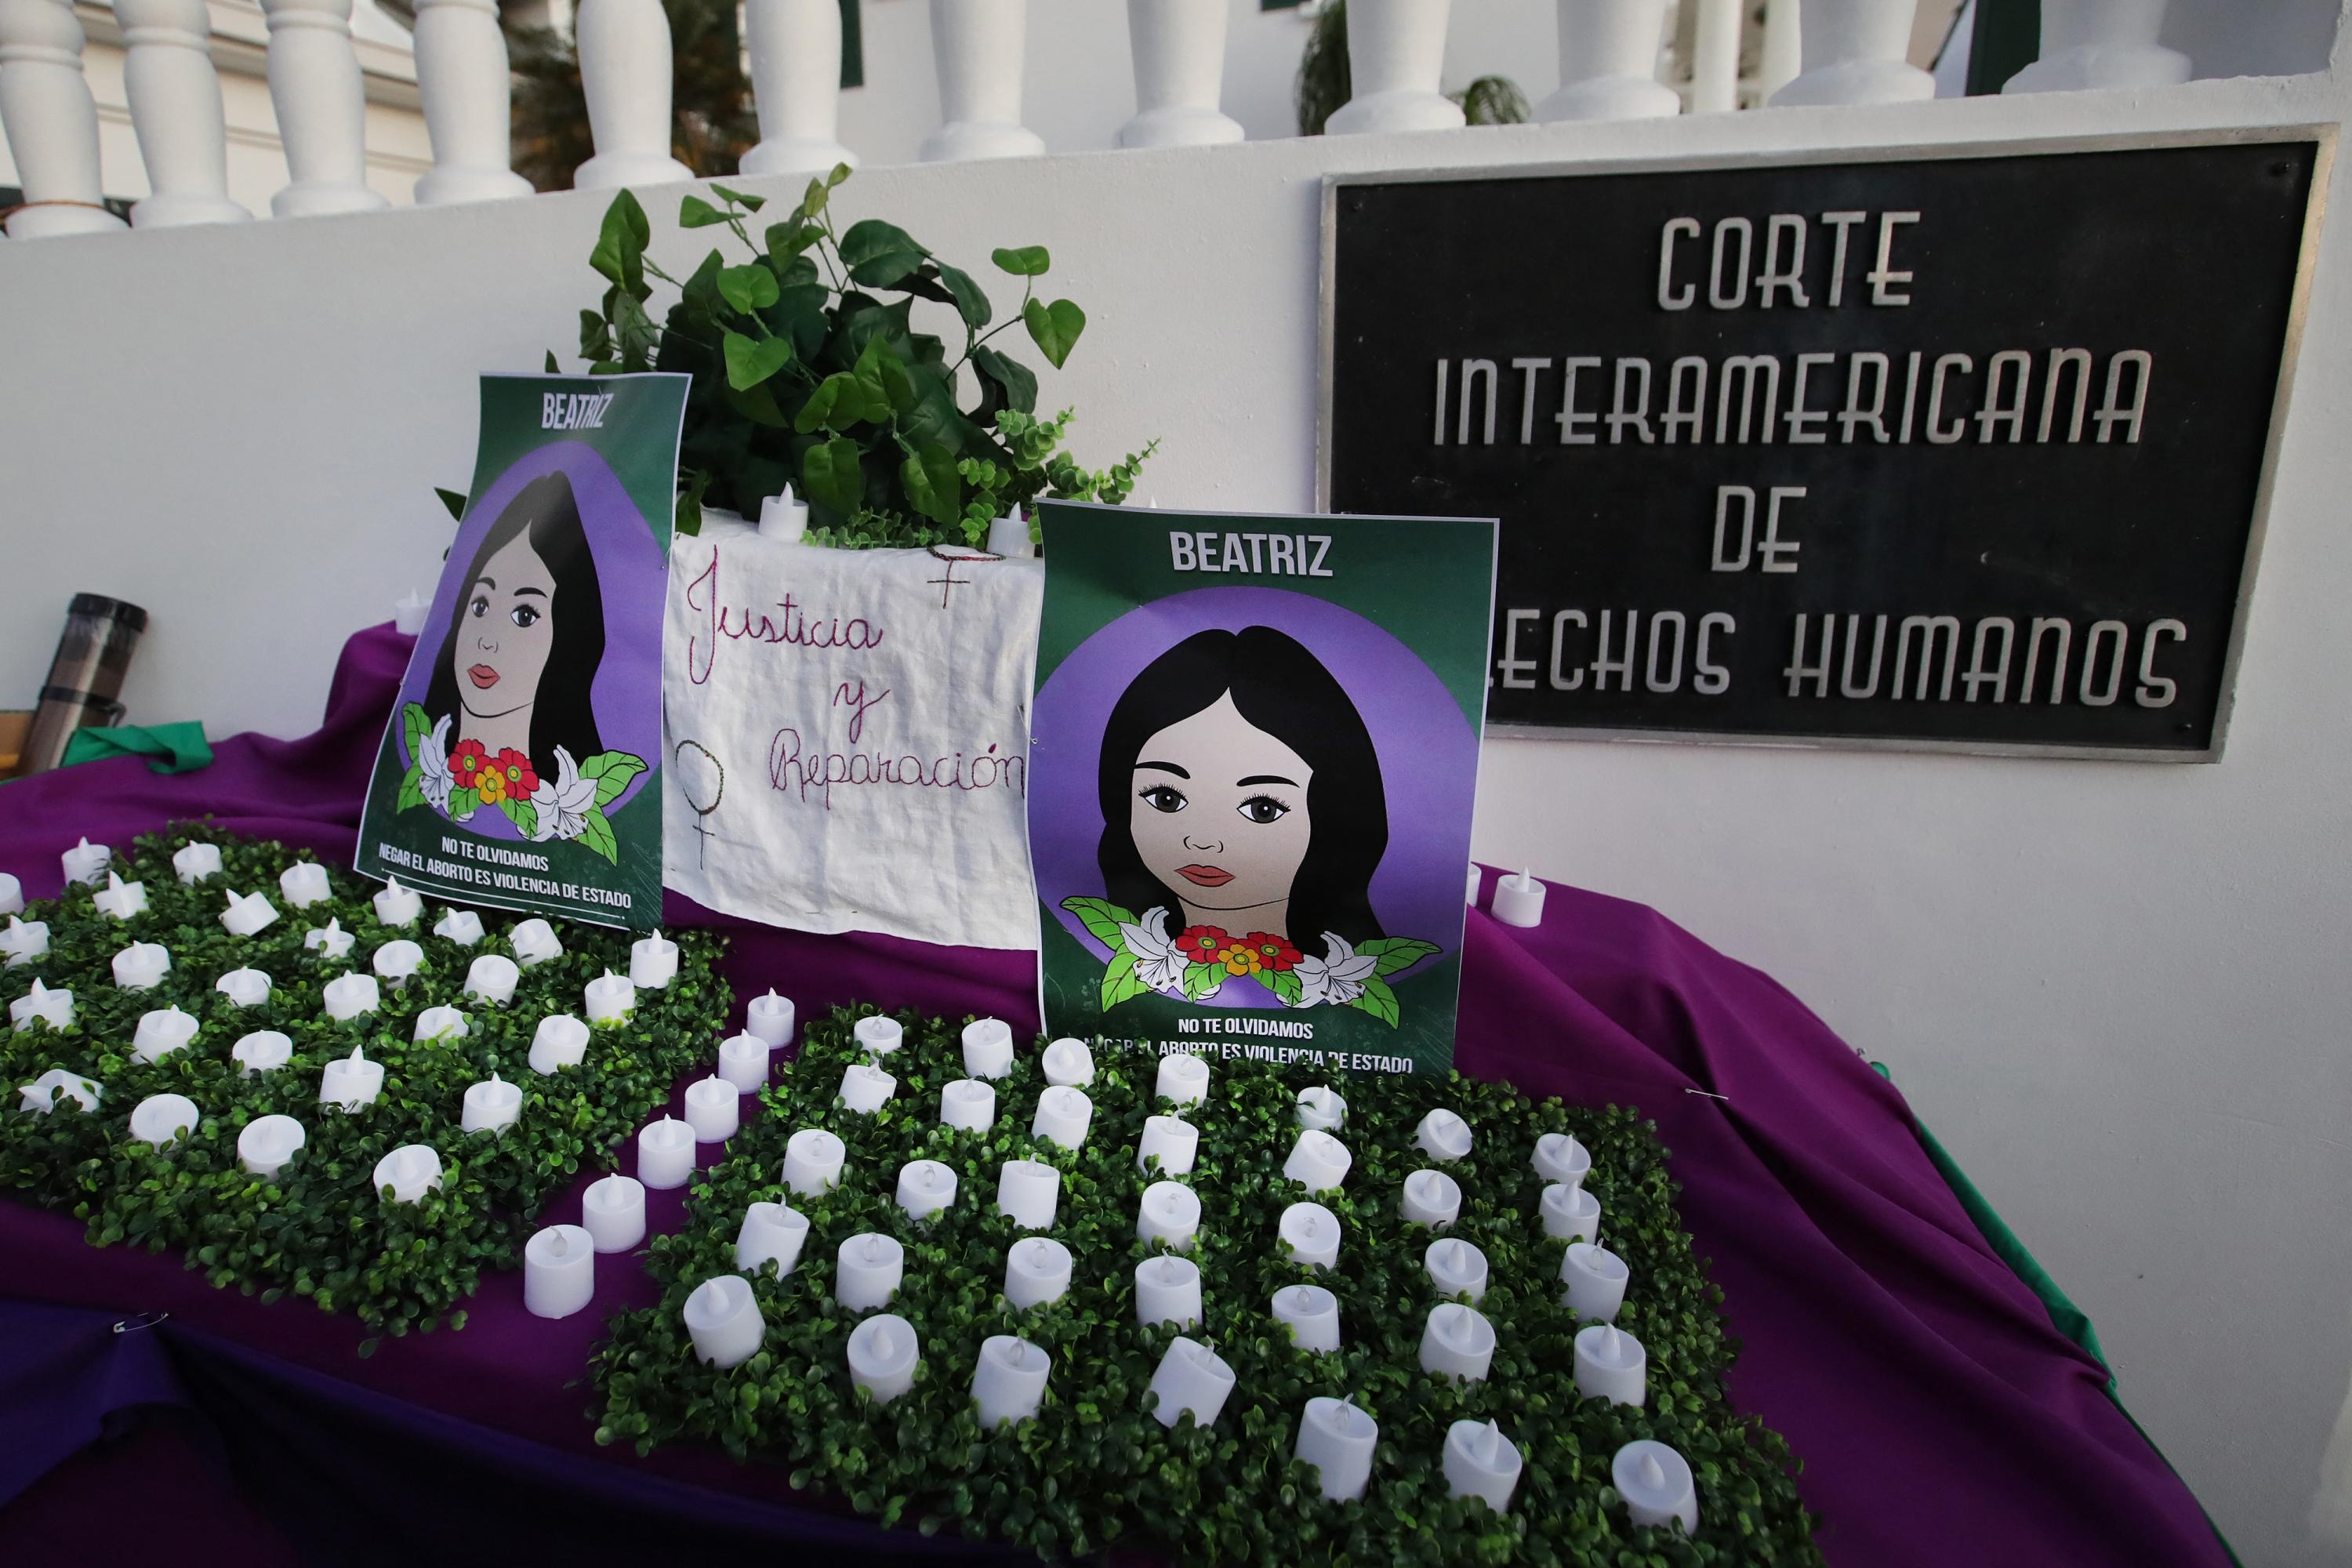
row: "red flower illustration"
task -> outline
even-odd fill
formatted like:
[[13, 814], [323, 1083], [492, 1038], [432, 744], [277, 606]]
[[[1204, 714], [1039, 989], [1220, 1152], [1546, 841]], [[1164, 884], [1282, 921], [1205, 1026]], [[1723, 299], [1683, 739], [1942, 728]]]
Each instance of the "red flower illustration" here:
[[1190, 963], [1205, 964], [1222, 962], [1218, 955], [1231, 939], [1223, 929], [1211, 926], [1195, 926], [1187, 929], [1175, 940], [1175, 948]]
[[478, 787], [481, 773], [490, 765], [490, 760], [485, 747], [478, 741], [468, 739], [461, 742], [450, 757], [450, 770], [458, 788], [474, 789]]
[[503, 773], [506, 781], [505, 798], [512, 800], [526, 800], [538, 789], [540, 781], [530, 757], [518, 750], [508, 748], [500, 751], [496, 760], [497, 769]]
[[1241, 942], [1256, 954], [1261, 969], [1277, 973], [1289, 971], [1301, 960], [1301, 952], [1281, 936], [1264, 931], [1249, 932]]

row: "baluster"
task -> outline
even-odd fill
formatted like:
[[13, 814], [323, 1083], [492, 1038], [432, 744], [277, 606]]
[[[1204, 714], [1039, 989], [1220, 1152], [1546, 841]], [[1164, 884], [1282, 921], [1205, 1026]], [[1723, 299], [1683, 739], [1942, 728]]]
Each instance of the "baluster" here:
[[1130, 44], [1139, 112], [1117, 132], [1117, 145], [1129, 149], [1229, 143], [1244, 140], [1244, 127], [1220, 111], [1223, 60], [1227, 26], [1226, 0], [1128, 0]]
[[581, 0], [575, 14], [574, 30], [595, 154], [574, 173], [574, 189], [588, 189], [694, 179], [690, 168], [671, 156], [673, 55], [668, 20], [659, 0]]
[[424, 114], [436, 163], [416, 184], [413, 198], [419, 205], [440, 205], [531, 195], [531, 184], [510, 168], [511, 75], [507, 47], [494, 0], [415, 0], [414, 51]]
[[0, 131], [5, 131], [27, 205], [6, 219], [6, 235], [18, 238], [121, 229], [124, 222], [102, 207], [95, 103], [82, 71], [84, 32], [67, 0], [0, 0]]
[[824, 174], [841, 163], [856, 167], [858, 158], [837, 141], [839, 92], [843, 49], [842, 21], [838, 0], [749, 0], [747, 10], [748, 47], [761, 139], [740, 161], [740, 172], [747, 175]]
[[943, 123], [923, 143], [919, 155], [925, 162], [939, 162], [1037, 155], [1045, 151], [1041, 138], [1020, 123], [1026, 14], [1025, 0], [931, 0], [930, 16]]
[[1680, 96], [1656, 79], [1655, 69], [1666, 0], [1559, 0], [1558, 19], [1561, 87], [1538, 105], [1534, 117], [1540, 121], [1621, 120], [1669, 116], [1681, 112]]
[[1803, 71], [1769, 100], [1774, 106], [1885, 103], [1931, 99], [1935, 89], [1933, 77], [1906, 61], [1916, 0], [1803, 0], [1800, 12]]
[[1690, 111], [1696, 114], [1737, 110], [1743, 0], [1698, 0], [1694, 30]]
[[1767, 102], [1801, 71], [1801, 0], [1767, 0], [1759, 81], [1760, 100]]
[[2041, 0], [2041, 58], [2014, 76], [2001, 88], [2004, 94], [2092, 88], [2130, 88], [2174, 85], [2188, 80], [2191, 63], [2186, 55], [2158, 44], [2168, 0]]
[[1465, 123], [1462, 110], [1439, 91], [1451, 0], [1351, 0], [1347, 16], [1351, 100], [1330, 116], [1325, 127], [1328, 135], [1455, 128]]
[[210, 20], [204, 0], [117, 0], [114, 8], [126, 45], [124, 73], [130, 112], [152, 194], [133, 205], [133, 227], [145, 228], [251, 220], [253, 214], [226, 195], [226, 141], [222, 90], [208, 52]]
[[365, 184], [363, 89], [350, 31], [352, 0], [261, 0], [268, 28], [268, 77], [280, 137], [292, 181], [272, 197], [272, 214], [285, 217], [373, 209], [389, 205], [386, 198]]

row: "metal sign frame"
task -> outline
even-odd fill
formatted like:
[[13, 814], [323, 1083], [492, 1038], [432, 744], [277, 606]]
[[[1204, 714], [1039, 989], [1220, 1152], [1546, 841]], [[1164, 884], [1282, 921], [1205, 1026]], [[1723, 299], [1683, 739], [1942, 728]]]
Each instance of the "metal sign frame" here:
[[2246, 548], [2215, 707], [2210, 744], [2200, 751], [1874, 736], [1780, 736], [1699, 731], [1564, 727], [1487, 721], [1487, 738], [1717, 745], [1775, 749], [1895, 752], [2158, 763], [2217, 763], [2222, 756], [2262, 548], [2266, 535], [2296, 366], [2306, 324], [2338, 127], [2296, 122], [2086, 136], [1705, 153], [1325, 174], [1320, 191], [1314, 496], [1317, 510], [1329, 510], [1339, 193], [1347, 186], [1798, 168], [1824, 164], [1958, 161], [1998, 157], [2223, 146], [2279, 141], [2315, 143], [2313, 170]]

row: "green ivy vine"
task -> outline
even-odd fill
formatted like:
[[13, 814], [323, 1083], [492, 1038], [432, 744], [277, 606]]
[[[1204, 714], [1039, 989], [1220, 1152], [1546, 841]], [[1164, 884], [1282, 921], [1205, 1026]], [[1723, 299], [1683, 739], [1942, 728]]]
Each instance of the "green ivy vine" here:
[[[1294, 1138], [1297, 1079], [1261, 1062], [1215, 1061], [1209, 1101], [1184, 1113], [1201, 1131], [1192, 1188], [1202, 1201], [1203, 1338], [1234, 1368], [1239, 1383], [1213, 1428], [1164, 1427], [1142, 1407], [1149, 1382], [1176, 1328], [1134, 1322], [1135, 1213], [1147, 1177], [1133, 1162], [1157, 1068], [1152, 1058], [1097, 1054], [1090, 1136], [1073, 1152], [1026, 1133], [1043, 1076], [1033, 1050], [998, 1084], [995, 1126], [973, 1132], [939, 1123], [940, 1088], [963, 1075], [957, 1025], [901, 1013], [907, 1044], [886, 1060], [897, 1094], [877, 1115], [850, 1114], [835, 1098], [860, 1009], [810, 1021], [800, 1059], [762, 1091], [763, 1110], [691, 1191], [687, 1224], [649, 1246], [660, 1304], [620, 1316], [592, 1363], [601, 1440], [640, 1449], [694, 1439], [784, 1468], [792, 1486], [837, 1496], [880, 1522], [1013, 1542], [1056, 1558], [1148, 1543], [1190, 1562], [1654, 1565], [1820, 1563], [1784, 1439], [1729, 1405], [1723, 1380], [1733, 1355], [1711, 1287], [1680, 1225], [1655, 1130], [1627, 1110], [1582, 1110], [1473, 1079], [1357, 1077], [1342, 1082], [1353, 1167], [1340, 1193], [1321, 1195], [1347, 1229], [1337, 1270], [1314, 1275], [1287, 1261], [1274, 1242], [1279, 1211], [1300, 1194], [1279, 1173]], [[1543, 1236], [1530, 1150], [1545, 1131], [1571, 1131], [1591, 1148], [1605, 1242], [1630, 1263], [1635, 1282], [1618, 1321], [1648, 1348], [1650, 1403], [1642, 1410], [1577, 1398], [1570, 1370], [1575, 1320], [1560, 1301], [1561, 1243]], [[1492, 1280], [1481, 1306], [1501, 1342], [1487, 1381], [1455, 1386], [1421, 1374], [1417, 1350], [1433, 1294], [1422, 1261], [1431, 1233], [1402, 1222], [1396, 1203], [1403, 1176], [1427, 1162], [1410, 1142], [1420, 1117], [1443, 1104], [1469, 1119], [1477, 1140], [1471, 1157], [1448, 1168], [1465, 1193], [1456, 1233], [1486, 1251]], [[733, 1267], [732, 1242], [747, 1205], [778, 1198], [785, 1140], [804, 1126], [828, 1127], [846, 1144], [845, 1181], [820, 1197], [791, 1199], [813, 1227], [794, 1273], [753, 1283], [768, 1329], [761, 1351], [726, 1372], [695, 1359], [680, 1310], [696, 1285]], [[906, 1247], [906, 1280], [888, 1308], [915, 1325], [923, 1359], [912, 1391], [878, 1409], [848, 1384], [844, 1346], [856, 1318], [831, 1296], [839, 1243], [866, 1229], [895, 1236]], [[992, 1210], [998, 1167], [1011, 1157], [1046, 1161], [1064, 1176], [1055, 1236], [1077, 1259], [1073, 1287], [1059, 1302], [1016, 1315], [1001, 1297], [1006, 1249], [1021, 1233]], [[1300, 1408], [1318, 1394], [1350, 1395], [1381, 1423], [1371, 1489], [1362, 1501], [1329, 1504], [1291, 1451]], [[1610, 1458], [1636, 1436], [1671, 1442], [1694, 1466], [1704, 1515], [1697, 1536], [1632, 1524], [1610, 1484]], [[968, 1396], [981, 1341], [1018, 1331], [1054, 1358], [1045, 1405], [1038, 1420], [982, 1432]], [[1493, 1417], [1521, 1447], [1527, 1468], [1508, 1514], [1447, 1495], [1440, 1450], [1453, 1420]], [[1325, 1356], [1297, 1351], [1266, 1310], [1275, 1289], [1310, 1278], [1341, 1298], [1343, 1350]], [[898, 1167], [919, 1156], [945, 1162], [960, 1181], [954, 1205], [927, 1222], [909, 1222], [893, 1201]]]
[[[614, 1152], [714, 1047], [731, 1001], [714, 967], [722, 942], [708, 932], [679, 931], [680, 974], [664, 990], [645, 989], [625, 1022], [597, 1027], [583, 1062], [545, 1078], [526, 1059], [538, 1020], [551, 1013], [581, 1014], [583, 984], [608, 969], [626, 973], [631, 933], [577, 924], [559, 925], [562, 956], [523, 970], [513, 1000], [495, 1006], [462, 994], [471, 959], [509, 950], [503, 934], [520, 916], [482, 910], [486, 937], [470, 948], [431, 931], [444, 907], [434, 903], [412, 930], [380, 926], [369, 898], [375, 885], [331, 866], [331, 901], [294, 910], [278, 891], [278, 872], [309, 854], [192, 826], [142, 837], [114, 869], [144, 886], [150, 907], [126, 922], [100, 914], [85, 887], [24, 911], [49, 926], [49, 953], [5, 971], [9, 996], [22, 994], [33, 977], [75, 994], [72, 1026], [0, 1030], [0, 1184], [86, 1222], [89, 1242], [176, 1253], [215, 1284], [274, 1300], [289, 1291], [357, 1318], [378, 1335], [461, 1325], [482, 1269], [515, 1268], [538, 1211], [583, 1168], [610, 1168]], [[399, 936], [421, 944], [424, 967], [403, 986], [383, 985], [380, 1011], [341, 1023], [324, 1016], [320, 992], [340, 973], [368, 973], [376, 948]], [[410, 1142], [432, 1145], [444, 1161], [443, 1186], [413, 1205], [384, 1203], [370, 1185], [377, 1161]], [[254, 1117], [283, 1112], [304, 1124], [307, 1143], [273, 1179], [246, 1173], [235, 1151], [238, 1133]], [[351, 1114], [318, 1104], [321, 1067], [357, 1046], [386, 1069], [380, 1099]], [[166, 1091], [186, 1095], [203, 1112], [199, 1126], [160, 1151], [130, 1136], [127, 1121], [140, 1100]], [[53, 1067], [98, 1080], [105, 1092], [96, 1113], [21, 1111], [16, 1090]], [[460, 1131], [463, 1091], [494, 1071], [524, 1089], [519, 1121], [495, 1135]], [[130, 1046], [141, 1014], [174, 1005], [200, 1020], [194, 1042], [152, 1064], [132, 1061]], [[113, 984], [111, 957], [132, 941], [163, 943], [172, 966], [156, 988], [128, 992]], [[236, 1039], [258, 1029], [287, 1034], [294, 1051], [286, 1068], [246, 1078], [228, 1053]], [[281, 918], [251, 939], [231, 936], [217, 921], [229, 889], [266, 892]], [[192, 839], [221, 847], [224, 872], [191, 887], [177, 881], [171, 855]], [[261, 1005], [237, 1009], [214, 985], [218, 975], [245, 965], [268, 973], [274, 988]], [[439, 1003], [458, 1006], [470, 1020], [467, 1037], [412, 1043], [415, 1015]], [[358, 940], [341, 960], [303, 947], [304, 932], [334, 919]]]

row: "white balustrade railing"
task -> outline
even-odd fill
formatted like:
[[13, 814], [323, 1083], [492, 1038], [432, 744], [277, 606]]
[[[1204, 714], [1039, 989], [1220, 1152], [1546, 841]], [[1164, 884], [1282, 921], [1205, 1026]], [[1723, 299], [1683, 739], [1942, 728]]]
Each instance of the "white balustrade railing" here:
[[115, 14], [123, 30], [125, 84], [134, 131], [148, 174], [151, 194], [132, 206], [132, 224], [141, 228], [247, 221], [254, 216], [227, 195], [226, 145], [223, 96], [209, 54], [210, 13], [204, 0], [116, 0]]
[[943, 123], [923, 143], [919, 156], [925, 162], [954, 162], [1043, 154], [1044, 141], [1021, 122], [1027, 0], [931, 0], [930, 22]]
[[2186, 55], [2158, 44], [2168, 0], [2042, 0], [2040, 58], [2011, 79], [2001, 89], [2008, 93], [2102, 88], [2137, 88], [2170, 85], [2188, 80], [2191, 62]]
[[287, 217], [365, 210], [388, 205], [387, 198], [367, 185], [364, 144], [365, 97], [350, 27], [352, 0], [260, 0], [268, 27], [268, 74], [271, 97], [292, 181], [271, 199], [274, 215]]
[[1464, 111], [1439, 90], [1452, 0], [1351, 0], [1346, 16], [1352, 98], [1327, 120], [1326, 133], [1346, 134], [1459, 128], [1465, 124]]
[[[70, 0], [0, 0], [0, 122], [26, 199], [5, 221], [11, 239], [122, 228], [102, 204], [97, 110], [83, 68], [84, 34]], [[151, 192], [131, 209], [137, 228], [238, 221], [253, 216], [229, 195], [222, 89], [211, 61], [207, 0], [114, 0], [124, 51], [123, 83]], [[268, 26], [268, 82], [291, 180], [270, 203], [277, 217], [363, 210], [387, 205], [367, 183], [364, 89], [351, 27], [353, 0], [259, 0]], [[510, 165], [511, 71], [494, 0], [415, 0], [415, 67], [435, 164], [415, 185], [420, 205], [529, 195]], [[582, 189], [693, 179], [670, 152], [672, 39], [661, 0], [579, 0], [574, 28], [595, 154], [574, 175]], [[1916, 0], [1767, 0], [1759, 86], [1774, 105], [1871, 104], [1930, 98], [1934, 80], [1906, 60]], [[747, 175], [814, 174], [857, 159], [838, 139], [843, 36], [838, 0], [748, 0], [746, 45], [761, 137], [740, 163]], [[929, 0], [943, 123], [922, 144], [926, 161], [1036, 155], [1044, 142], [1021, 122], [1027, 0]], [[1127, 0], [1137, 111], [1114, 135], [1120, 148], [1234, 142], [1244, 131], [1220, 106], [1229, 0]], [[1348, 45], [1355, 95], [1328, 122], [1334, 134], [1460, 127], [1463, 112], [1440, 91], [1452, 0], [1350, 0]], [[1682, 100], [1655, 78], [1666, 0], [1556, 0], [1561, 86], [1536, 108], [1539, 121], [1630, 119], [1675, 114]], [[2168, 0], [2042, 0], [2042, 58], [2005, 84], [2005, 92], [2168, 86], [2188, 79], [2189, 60], [2158, 43]], [[1738, 108], [1739, 36], [1749, 0], [1685, 0], [1693, 6], [1692, 111]]]
[[575, 40], [595, 154], [574, 173], [574, 188], [588, 189], [690, 180], [694, 173], [671, 155], [673, 50], [667, 17], [659, 0], [580, 0], [574, 17]]
[[414, 198], [420, 205], [477, 201], [530, 195], [532, 186], [510, 168], [511, 71], [495, 0], [415, 0], [414, 37], [415, 57], [424, 115], [435, 159], [434, 167], [417, 181]]
[[1128, 0], [1130, 46], [1139, 112], [1117, 132], [1116, 145], [1131, 149], [1218, 144], [1243, 141], [1244, 128], [1220, 110], [1227, 14], [1226, 0]]
[[761, 139], [740, 161], [740, 173], [749, 175], [823, 174], [842, 163], [856, 167], [858, 158], [836, 140], [843, 42], [839, 0], [748, 0], [747, 48]]
[[1638, 119], [1675, 115], [1682, 109], [1678, 94], [1656, 79], [1656, 58], [1668, 0], [1559, 0], [1558, 17], [1560, 88], [1537, 106], [1534, 117], [1540, 121]]
[[121, 228], [122, 221], [102, 206], [95, 103], [82, 70], [84, 32], [67, 0], [0, 0], [0, 130], [5, 131], [26, 203], [6, 219], [6, 235], [17, 238]]
[[1769, 100], [1776, 106], [1889, 103], [1933, 98], [1934, 78], [1906, 61], [1916, 0], [1802, 0], [1800, 14], [1803, 70]]

